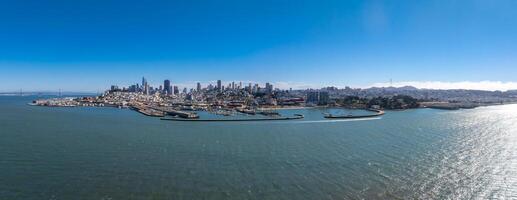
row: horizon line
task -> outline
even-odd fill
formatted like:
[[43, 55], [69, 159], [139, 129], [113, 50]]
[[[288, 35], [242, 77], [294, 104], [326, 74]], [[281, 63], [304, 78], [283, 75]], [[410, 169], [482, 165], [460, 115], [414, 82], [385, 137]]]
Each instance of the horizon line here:
[[[380, 82], [365, 86], [330, 85], [332, 84], [325, 85], [321, 84], [317, 85], [298, 82], [271, 82], [275, 89], [286, 90], [292, 89], [295, 90], [323, 89], [329, 87], [335, 87], [339, 89], [343, 89], [347, 87], [354, 89], [386, 88], [391, 88], [413, 87], [420, 90], [468, 90], [491, 91], [500, 91], [504, 92], [513, 90], [517, 90], [517, 82], [487, 81], [480, 81], [476, 82], [470, 81], [450, 82], [431, 81], [405, 81], [401, 82]], [[109, 89], [110, 85], [104, 89], [94, 90], [88, 90], [52, 89], [32, 89], [24, 90], [24, 88], [7, 90], [1, 90], [0, 93], [5, 94], [12, 93], [10, 94], [29, 93], [87, 93], [96, 94], [101, 93]], [[171, 84], [183, 88], [195, 88], [197, 82], [202, 83], [204, 88], [209, 84], [215, 85], [213, 82], [199, 81], [191, 81], [175, 84]], [[247, 81], [233, 81], [237, 83], [247, 83], [242, 85], [248, 85], [249, 83], [256, 84], [264, 84], [267, 82]], [[231, 81], [223, 81], [223, 84], [229, 84]], [[154, 84], [158, 86], [159, 84]]]

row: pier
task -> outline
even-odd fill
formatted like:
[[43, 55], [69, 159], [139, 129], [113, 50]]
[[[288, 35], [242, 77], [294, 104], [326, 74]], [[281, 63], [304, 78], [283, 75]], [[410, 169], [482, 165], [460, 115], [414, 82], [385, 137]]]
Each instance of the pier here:
[[156, 117], [164, 117], [165, 115], [165, 113], [159, 110], [157, 110], [150, 108], [142, 106], [132, 106], [131, 109], [136, 111], [147, 116]]
[[238, 111], [238, 112], [251, 115], [255, 115], [256, 113], [256, 111], [249, 109], [237, 108], [236, 111]]
[[140, 109], [136, 111], [147, 116], [156, 117], [163, 117], [166, 115], [163, 112], [151, 109]]
[[304, 115], [300, 114], [295, 114], [294, 116], [288, 117], [283, 117], [263, 118], [243, 119], [195, 119], [175, 118], [159, 118], [162, 120], [181, 121], [198, 122], [227, 122], [246, 121], [263, 121], [282, 120], [290, 120], [303, 119], [304, 117]]
[[362, 115], [342, 115], [336, 116], [329, 114], [324, 116], [324, 118], [331, 119], [351, 119], [364, 118], [377, 117], [385, 114], [386, 113], [382, 110], [375, 110], [371, 109], [368, 111], [372, 111], [376, 113], [372, 114]]
[[166, 107], [152, 107], [153, 109], [161, 111], [167, 113], [168, 115], [177, 116], [182, 118], [186, 118], [191, 119], [199, 118], [200, 117], [196, 114], [191, 112], [182, 111], [173, 109], [174, 108]]

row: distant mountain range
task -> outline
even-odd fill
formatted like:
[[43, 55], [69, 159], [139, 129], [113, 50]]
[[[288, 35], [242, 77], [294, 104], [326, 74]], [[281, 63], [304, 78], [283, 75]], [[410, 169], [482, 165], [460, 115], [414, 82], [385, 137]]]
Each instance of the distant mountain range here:
[[375, 87], [363, 89], [359, 88], [352, 88], [348, 87], [341, 89], [333, 87], [322, 88], [321, 91], [325, 91], [329, 92], [330, 96], [334, 98], [339, 98], [347, 96], [354, 96], [370, 98], [386, 96], [405, 95], [410, 96], [417, 99], [426, 100], [460, 101], [461, 102], [506, 102], [510, 101], [512, 102], [517, 101], [517, 90], [511, 90], [503, 92], [499, 91], [474, 90], [458, 89], [450, 89], [446, 90], [440, 89], [421, 89], [411, 86], [406, 86], [402, 87]]

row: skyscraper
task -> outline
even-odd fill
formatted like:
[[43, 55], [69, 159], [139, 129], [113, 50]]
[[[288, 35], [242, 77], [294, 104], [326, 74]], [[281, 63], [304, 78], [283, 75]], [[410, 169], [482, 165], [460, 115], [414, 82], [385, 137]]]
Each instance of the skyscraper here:
[[149, 86], [146, 79], [144, 78], [146, 77], [142, 77], [142, 90], [144, 94], [149, 94]]
[[273, 85], [269, 83], [266, 83], [266, 85], [265, 89], [267, 94], [271, 94], [273, 90]]
[[197, 89], [196, 87], [197, 92], [200, 92], [201, 90], [201, 86], [200, 82], [197, 82]]
[[144, 94], [148, 95], [150, 91], [149, 90], [149, 84], [148, 86], [147, 81], [144, 86]]
[[220, 93], [222, 90], [222, 84], [221, 80], [218, 80], [217, 83], [217, 89]]
[[164, 85], [163, 89], [166, 94], [171, 94], [171, 89], [170, 80], [164, 80]]
[[144, 87], [147, 83], [147, 79], [146, 81], [145, 77], [142, 77], [142, 84], [141, 85], [144, 89]]

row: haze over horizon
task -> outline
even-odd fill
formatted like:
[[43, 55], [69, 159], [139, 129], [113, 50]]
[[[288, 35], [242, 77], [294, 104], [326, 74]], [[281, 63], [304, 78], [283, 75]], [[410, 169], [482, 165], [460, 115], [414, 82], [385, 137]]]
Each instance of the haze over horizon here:
[[194, 1], [155, 1], [146, 4], [122, 1], [22, 1], [6, 0], [0, 8], [0, 92], [23, 91], [67, 91], [90, 92], [107, 89], [111, 84], [125, 86], [136, 83], [144, 76], [154, 85], [162, 84], [164, 79], [170, 79], [174, 84], [191, 87], [198, 81], [204, 84], [217, 80], [265, 83], [270, 82], [283, 89], [319, 88], [324, 86], [353, 87], [390, 86], [389, 80], [393, 78], [393, 86], [411, 85], [417, 88], [503, 90], [517, 89], [517, 45], [517, 1], [399, 1], [395, 2], [373, 1], [237, 1], [214, 2]]

